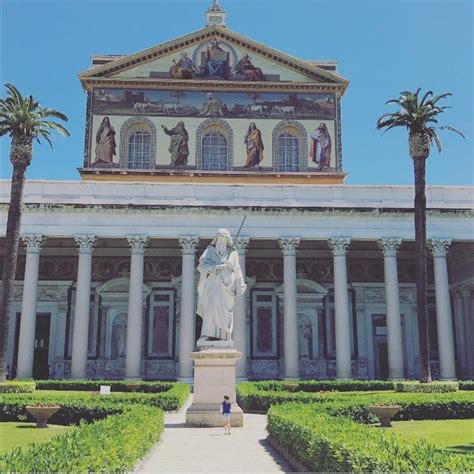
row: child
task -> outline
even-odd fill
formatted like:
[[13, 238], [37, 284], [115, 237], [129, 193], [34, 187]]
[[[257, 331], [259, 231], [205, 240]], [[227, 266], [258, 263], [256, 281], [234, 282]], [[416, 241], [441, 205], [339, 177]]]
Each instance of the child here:
[[224, 430], [226, 435], [230, 435], [230, 430], [231, 424], [230, 426], [231, 414], [231, 404], [229, 400], [229, 396], [225, 395], [224, 397], [224, 401], [222, 403], [222, 410], [224, 425]]

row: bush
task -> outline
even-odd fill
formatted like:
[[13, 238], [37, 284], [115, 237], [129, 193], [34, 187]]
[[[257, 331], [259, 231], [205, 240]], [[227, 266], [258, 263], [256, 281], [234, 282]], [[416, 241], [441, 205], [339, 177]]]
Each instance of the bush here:
[[459, 390], [459, 383], [454, 381], [444, 382], [421, 383], [417, 381], [404, 381], [400, 382], [395, 382], [394, 387], [396, 392], [410, 392], [431, 393], [435, 393], [454, 392]]
[[340, 392], [357, 391], [370, 391], [393, 390], [394, 386], [393, 382], [389, 381], [371, 380], [372, 381], [358, 380], [311, 380], [307, 381], [299, 381], [299, 390], [308, 392], [325, 391], [336, 391]]
[[61, 409], [49, 419], [52, 424], [62, 424], [77, 423], [83, 420], [88, 422], [121, 412], [127, 406], [131, 404], [143, 404], [160, 408], [165, 411], [177, 410], [184, 404], [188, 397], [190, 392], [189, 386], [184, 383], [175, 383], [168, 392], [160, 393], [114, 393], [103, 396], [93, 396], [86, 392], [74, 396], [63, 394], [42, 394], [40, 390], [32, 394], [14, 394], [6, 395], [0, 398], [0, 421], [14, 421], [18, 419], [29, 421], [35, 420], [26, 410], [25, 406], [37, 403], [52, 403], [60, 405]]
[[89, 380], [52, 379], [48, 380], [40, 380], [36, 382], [36, 389], [41, 390], [94, 391], [99, 391], [101, 385], [109, 385], [112, 392], [135, 392], [158, 393], [165, 392], [169, 390], [174, 386], [174, 382], [170, 381], [132, 381], [102, 380]]
[[9, 382], [0, 383], [0, 393], [30, 393], [34, 392], [35, 388], [35, 382], [17, 382], [7, 381]]
[[0, 456], [0, 472], [102, 472], [131, 471], [139, 459], [143, 458], [159, 438], [164, 427], [164, 418], [162, 410], [155, 407], [139, 405], [134, 405], [130, 407], [121, 407], [122, 412], [91, 424], [81, 423], [79, 427], [73, 429], [46, 442], [32, 445], [29, 449], [15, 449], [11, 452]]
[[474, 390], [474, 381], [470, 380], [468, 381], [459, 381], [459, 389], [462, 390]]
[[289, 451], [291, 455], [316, 472], [336, 471], [353, 472], [366, 472], [381, 471], [406, 472], [469, 471], [473, 468], [472, 457], [445, 453], [424, 442], [420, 442], [413, 444], [377, 428], [361, 425], [347, 418], [336, 418], [323, 411], [323, 404], [309, 405], [288, 403], [270, 408], [267, 429], [272, 439]]

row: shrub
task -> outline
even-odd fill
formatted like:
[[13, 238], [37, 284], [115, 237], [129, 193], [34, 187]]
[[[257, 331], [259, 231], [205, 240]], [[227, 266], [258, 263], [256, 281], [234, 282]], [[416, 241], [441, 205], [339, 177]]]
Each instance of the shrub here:
[[403, 381], [399, 382], [395, 382], [394, 387], [396, 392], [410, 392], [433, 393], [454, 392], [459, 390], [459, 383], [454, 381], [444, 382], [433, 382], [428, 384], [424, 383], [423, 384], [417, 381]]
[[393, 382], [389, 381], [371, 380], [372, 381], [360, 380], [308, 380], [308, 381], [299, 381], [299, 390], [308, 392], [325, 391], [336, 391], [340, 392], [355, 391], [370, 391], [393, 390], [394, 386]]
[[30, 393], [34, 392], [35, 388], [35, 382], [17, 382], [7, 381], [9, 382], [0, 383], [0, 393]]
[[459, 389], [462, 390], [474, 390], [474, 381], [470, 380], [468, 381], [459, 381]]
[[130, 407], [121, 407], [122, 412], [91, 424], [82, 423], [77, 427], [46, 442], [32, 445], [29, 449], [15, 449], [11, 452], [0, 456], [0, 472], [102, 472], [131, 471], [138, 460], [145, 456], [152, 446], [159, 438], [162, 431], [164, 418], [162, 410], [155, 407], [139, 405], [134, 405]]
[[472, 457], [445, 453], [424, 442], [410, 443], [380, 429], [359, 424], [345, 417], [337, 418], [322, 411], [323, 404], [308, 405], [288, 403], [270, 408], [267, 429], [272, 439], [289, 451], [294, 457], [316, 472], [334, 471], [357, 472], [389, 471], [402, 472], [470, 471], [472, 467]]
[[165, 392], [171, 389], [175, 384], [171, 381], [138, 381], [134, 382], [128, 381], [106, 380], [90, 380], [50, 379], [48, 380], [38, 380], [36, 383], [36, 390], [43, 390], [92, 391], [99, 391], [101, 385], [109, 385], [112, 392], [137, 392], [156, 393]]

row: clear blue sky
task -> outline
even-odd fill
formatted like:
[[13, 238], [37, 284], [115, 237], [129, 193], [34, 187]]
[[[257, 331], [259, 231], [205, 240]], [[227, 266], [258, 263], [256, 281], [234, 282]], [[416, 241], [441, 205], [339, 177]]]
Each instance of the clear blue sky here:
[[[455, 134], [441, 132], [444, 149], [441, 155], [433, 150], [428, 163], [428, 183], [456, 185], [473, 183], [473, 0], [221, 0], [228, 12], [228, 28], [301, 59], [338, 60], [340, 73], [351, 81], [343, 101], [343, 144], [344, 170], [349, 173], [346, 184], [411, 184], [413, 180], [412, 164], [408, 156], [406, 131], [398, 130], [382, 135], [374, 130], [377, 117], [390, 109], [383, 104], [403, 90], [431, 89], [436, 93], [453, 92], [448, 104], [454, 108], [446, 113], [442, 123], [460, 128], [466, 135], [466, 142]], [[130, 54], [204, 27], [204, 12], [212, 0], [1, 0], [1, 82], [13, 82], [23, 93], [36, 95], [43, 105], [59, 109], [69, 116], [70, 139], [57, 139], [53, 152], [47, 144], [35, 146], [33, 163], [28, 170], [28, 178], [79, 179], [76, 168], [82, 166], [85, 116], [85, 98], [77, 75], [89, 66], [92, 53]], [[9, 139], [1, 138], [1, 178], [9, 177], [12, 170], [8, 159]]]

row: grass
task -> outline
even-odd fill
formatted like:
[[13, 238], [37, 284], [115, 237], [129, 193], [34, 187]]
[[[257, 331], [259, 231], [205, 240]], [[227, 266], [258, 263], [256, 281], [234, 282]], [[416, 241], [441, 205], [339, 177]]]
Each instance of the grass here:
[[409, 441], [416, 441], [423, 439], [437, 447], [443, 449], [458, 453], [468, 454], [474, 454], [474, 419], [468, 419], [464, 420], [430, 420], [408, 421], [396, 421], [392, 422], [394, 428], [388, 428], [387, 430], [400, 436]]
[[0, 422], [0, 453], [8, 452], [17, 447], [24, 447], [30, 444], [46, 441], [55, 436], [71, 429], [73, 427], [58, 425], [48, 425], [48, 428], [42, 429], [36, 428], [36, 423], [6, 422]]

